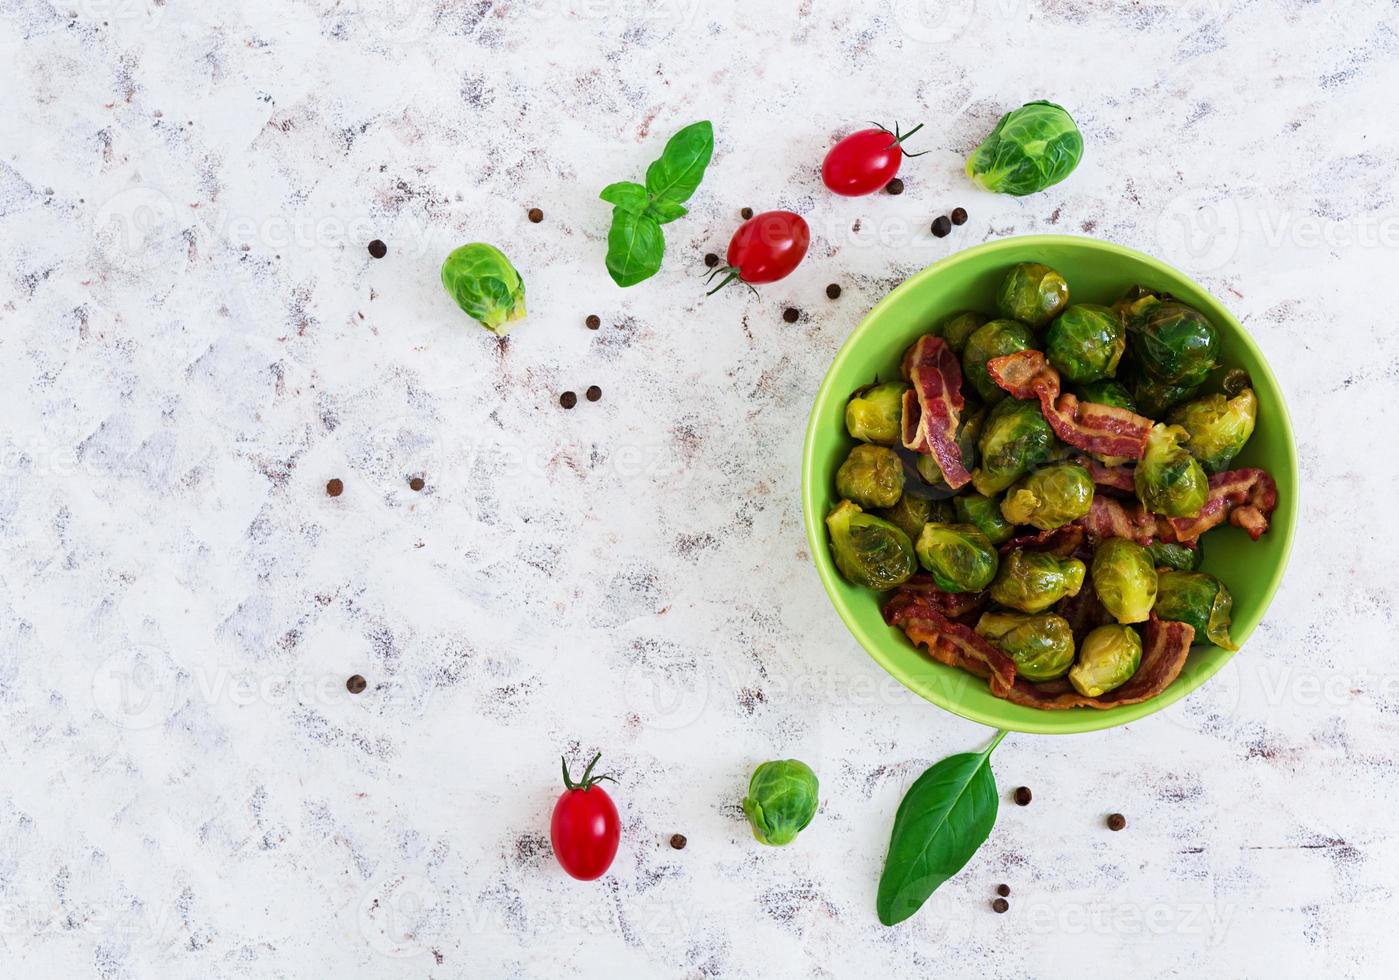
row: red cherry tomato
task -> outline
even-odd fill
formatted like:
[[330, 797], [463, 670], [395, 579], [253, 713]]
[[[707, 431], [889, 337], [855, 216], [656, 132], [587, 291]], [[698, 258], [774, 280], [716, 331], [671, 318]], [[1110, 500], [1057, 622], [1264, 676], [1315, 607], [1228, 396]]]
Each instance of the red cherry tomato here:
[[903, 135], [882, 128], [861, 130], [842, 139], [827, 153], [822, 170], [824, 183], [833, 192], [846, 196], [860, 196], [874, 193], [884, 188], [898, 173], [904, 156], [902, 141], [923, 127], [921, 125]]
[[710, 277], [722, 274], [726, 277], [711, 293], [715, 292], [737, 279], [749, 285], [775, 282], [788, 276], [802, 262], [810, 243], [810, 230], [802, 216], [786, 211], [771, 211], [759, 214], [741, 224], [730, 241], [727, 253], [727, 266], [716, 269]]
[[567, 761], [563, 762], [563, 775], [566, 789], [555, 804], [551, 821], [551, 841], [557, 859], [565, 871], [576, 879], [587, 881], [596, 879], [608, 870], [617, 852], [620, 836], [620, 823], [617, 809], [608, 795], [597, 783], [602, 780], [614, 780], [609, 776], [591, 776], [592, 770], [600, 758], [600, 752], [588, 766], [579, 782], [575, 784], [568, 774]]

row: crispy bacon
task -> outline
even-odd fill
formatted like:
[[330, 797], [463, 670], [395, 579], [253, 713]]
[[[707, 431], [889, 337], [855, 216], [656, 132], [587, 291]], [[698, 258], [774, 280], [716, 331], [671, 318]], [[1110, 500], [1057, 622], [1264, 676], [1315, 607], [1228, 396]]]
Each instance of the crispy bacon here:
[[1087, 634], [1097, 627], [1114, 622], [1115, 618], [1105, 608], [1097, 595], [1089, 575], [1077, 594], [1063, 598], [1054, 606], [1054, 612], [1064, 618], [1069, 624], [1073, 634], [1076, 647], [1081, 645]]
[[1051, 530], [1013, 537], [1000, 547], [999, 552], [1004, 555], [1018, 549], [1051, 553], [1059, 557], [1069, 557], [1079, 550], [1084, 543], [1086, 528], [1078, 523], [1072, 523]]
[[1088, 514], [1079, 520], [1090, 540], [1097, 541], [1112, 537], [1126, 538], [1143, 545], [1149, 544], [1156, 540], [1174, 540], [1174, 533], [1170, 524], [1150, 512], [1138, 502], [1128, 504], [1111, 497], [1095, 495]]
[[930, 608], [953, 620], [961, 621], [978, 613], [990, 597], [986, 591], [970, 593], [949, 593], [939, 589], [929, 574], [921, 572], [916, 574], [900, 587], [885, 605], [884, 614], [887, 622], [894, 615], [916, 617], [919, 610]]
[[1121, 493], [1130, 496], [1135, 496], [1134, 471], [1132, 467], [1121, 465], [1109, 466], [1089, 456], [1077, 455], [1071, 460], [1088, 471], [1096, 487]]
[[1258, 540], [1269, 528], [1271, 515], [1277, 504], [1277, 490], [1275, 482], [1269, 474], [1260, 469], [1240, 469], [1217, 474], [1209, 479], [1210, 489], [1208, 497], [1198, 516], [1191, 518], [1174, 518], [1162, 523], [1168, 523], [1175, 538], [1182, 542], [1192, 542], [1205, 532], [1227, 520], [1246, 531], [1253, 540]]
[[1143, 455], [1147, 437], [1153, 424], [1151, 420], [1123, 409], [1097, 403], [1081, 402], [1071, 393], [1061, 393], [1059, 374], [1041, 351], [1027, 350], [991, 359], [987, 363], [987, 371], [995, 383], [1018, 399], [1038, 399], [1044, 416], [1057, 436], [1067, 444], [1097, 455], [1138, 459]]
[[964, 467], [956, 440], [960, 414], [966, 403], [961, 393], [962, 376], [957, 357], [942, 338], [924, 335], [903, 355], [903, 373], [913, 388], [904, 394], [902, 410], [902, 440], [905, 447], [916, 452], [933, 456], [948, 486], [956, 490], [970, 481], [970, 474]]
[[885, 608], [885, 621], [902, 629], [913, 644], [924, 646], [932, 657], [942, 663], [963, 669], [988, 680], [992, 693], [998, 697], [1006, 697], [1016, 682], [1016, 666], [1009, 657], [966, 624], [953, 621], [933, 607], [932, 603], [896, 602], [892, 600]]

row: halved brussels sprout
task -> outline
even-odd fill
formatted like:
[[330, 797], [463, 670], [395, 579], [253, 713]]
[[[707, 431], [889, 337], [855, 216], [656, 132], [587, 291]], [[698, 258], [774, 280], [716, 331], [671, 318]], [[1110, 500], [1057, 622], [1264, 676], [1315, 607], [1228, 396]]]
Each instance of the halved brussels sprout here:
[[1168, 385], [1186, 387], [1201, 384], [1215, 366], [1219, 350], [1218, 334], [1214, 326], [1202, 313], [1177, 300], [1147, 297], [1132, 305], [1132, 315], [1128, 323], [1131, 344], [1136, 360], [1151, 379]]
[[1054, 680], [1067, 673], [1074, 661], [1075, 650], [1072, 630], [1067, 620], [1053, 612], [1034, 615], [1008, 612], [988, 612], [981, 616], [975, 630], [1015, 661], [1018, 675], [1033, 683]]
[[1045, 336], [1045, 352], [1049, 360], [1065, 379], [1078, 383], [1094, 382], [1113, 377], [1126, 347], [1126, 332], [1119, 314], [1109, 307], [1087, 304], [1076, 304], [1070, 306], [1050, 324]]
[[755, 838], [764, 845], [783, 846], [790, 843], [813, 819], [819, 804], [819, 786], [817, 777], [810, 767], [795, 759], [764, 762], [752, 773], [747, 794], [742, 802], [742, 808], [750, 823]]
[[1069, 113], [1062, 106], [1038, 99], [1004, 115], [967, 161], [966, 172], [977, 184], [990, 191], [1022, 196], [1043, 190], [1061, 181], [1071, 173], [1080, 161], [1083, 151], [1082, 136]]
[[525, 315], [525, 285], [518, 272], [500, 250], [486, 243], [471, 243], [453, 250], [444, 261], [440, 274], [444, 288], [462, 310], [497, 336], [505, 336]]
[[937, 586], [944, 591], [952, 593], [976, 592], [985, 589], [995, 576], [998, 565], [998, 555], [996, 549], [985, 535], [974, 526], [963, 524], [950, 525], [929, 523], [925, 525], [915, 545], [915, 549], [919, 562], [930, 574]]
[[1011, 268], [1003, 280], [997, 295], [997, 308], [1002, 316], [1039, 329], [1065, 311], [1068, 305], [1069, 287], [1064, 277], [1054, 269], [1039, 263], [1021, 263]]
[[1206, 638], [1215, 645], [1227, 650], [1237, 649], [1229, 634], [1232, 612], [1232, 595], [1226, 586], [1214, 576], [1200, 572], [1174, 571], [1160, 574], [1155, 614], [1161, 619], [1187, 623], [1195, 629], [1196, 639]]
[[1146, 548], [1155, 567], [1178, 571], [1193, 571], [1198, 569], [1203, 562], [1204, 552], [1203, 539], [1197, 539], [1194, 548], [1171, 542], [1154, 542]]
[[913, 547], [907, 535], [892, 523], [861, 511], [860, 506], [843, 499], [826, 517], [833, 559], [838, 569], [846, 579], [855, 584], [879, 590], [891, 589], [908, 580], [916, 570], [916, 561]]
[[[977, 460], [977, 444], [983, 428], [987, 412], [983, 409], [979, 408], [964, 412], [959, 420], [956, 438], [963, 467], [969, 472], [975, 468]], [[923, 481], [931, 486], [949, 490], [936, 458], [929, 454], [918, 454], [916, 469]]]
[[1083, 697], [1098, 697], [1119, 687], [1131, 679], [1140, 665], [1142, 650], [1141, 638], [1133, 628], [1125, 625], [1110, 624], [1096, 628], [1085, 637], [1080, 649], [1077, 662], [1068, 673], [1070, 683]]
[[1100, 380], [1077, 386], [1076, 392], [1080, 401], [1106, 405], [1125, 409], [1134, 413], [1138, 411], [1136, 403], [1126, 388], [1119, 382], [1112, 380]]
[[1148, 435], [1145, 452], [1135, 470], [1134, 481], [1137, 494], [1144, 505], [1153, 512], [1168, 517], [1196, 517], [1207, 500], [1209, 491], [1208, 479], [1200, 463], [1179, 444], [1189, 434], [1182, 428], [1157, 423]]
[[1014, 525], [1004, 519], [998, 503], [993, 499], [978, 493], [968, 493], [952, 498], [958, 522], [975, 526], [995, 545], [999, 546], [1009, 540], [1014, 535]]
[[1007, 319], [997, 319], [989, 322], [977, 329], [968, 339], [962, 355], [963, 376], [983, 402], [989, 403], [998, 402], [1006, 396], [1006, 392], [994, 383], [987, 372], [986, 365], [990, 359], [1030, 349], [1034, 346], [1034, 338], [1030, 329], [1022, 323]]
[[979, 465], [972, 473], [972, 481], [977, 492], [987, 496], [995, 496], [1008, 487], [1024, 474], [1048, 460], [1056, 447], [1057, 441], [1037, 402], [1008, 399], [996, 404], [987, 417], [978, 446], [980, 457]]
[[996, 603], [1029, 613], [1039, 613], [1064, 597], [1077, 595], [1083, 584], [1086, 571], [1083, 562], [1072, 558], [1060, 558], [1046, 552], [1031, 552], [1016, 548], [1001, 560], [999, 569], [990, 588], [991, 597]]
[[1146, 622], [1157, 597], [1158, 583], [1155, 565], [1146, 548], [1128, 539], [1114, 537], [1103, 540], [1098, 546], [1092, 559], [1091, 574], [1093, 588], [1103, 606], [1120, 624]]
[[1010, 487], [1000, 509], [1006, 520], [1015, 525], [1031, 525], [1042, 530], [1053, 530], [1088, 514], [1094, 495], [1094, 483], [1087, 470], [1075, 463], [1054, 463], [1029, 474]]
[[864, 507], [891, 507], [898, 502], [904, 487], [903, 463], [896, 452], [885, 447], [864, 443], [852, 448], [846, 460], [836, 473], [836, 487], [838, 494]]
[[942, 337], [952, 351], [960, 357], [964, 350], [968, 339], [976, 330], [987, 323], [989, 318], [979, 312], [963, 311], [945, 318], [934, 331], [935, 335]]
[[1214, 474], [1224, 471], [1241, 450], [1254, 431], [1258, 407], [1257, 397], [1251, 388], [1246, 388], [1230, 399], [1221, 393], [1208, 395], [1175, 408], [1169, 416], [1169, 421], [1184, 428], [1190, 435], [1184, 446], [1202, 465], [1207, 473]]
[[889, 446], [897, 444], [901, 438], [901, 423], [903, 394], [910, 386], [900, 381], [890, 381], [861, 388], [853, 394], [847, 405], [845, 416], [847, 430], [852, 437], [866, 442]]

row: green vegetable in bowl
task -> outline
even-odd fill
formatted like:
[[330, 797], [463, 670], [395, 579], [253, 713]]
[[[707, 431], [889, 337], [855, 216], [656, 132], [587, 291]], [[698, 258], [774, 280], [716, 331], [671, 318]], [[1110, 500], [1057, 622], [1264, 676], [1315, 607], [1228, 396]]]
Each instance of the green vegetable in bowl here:
[[1075, 650], [1073, 632], [1067, 620], [1053, 613], [1029, 614], [993, 611], [983, 614], [976, 626], [976, 631], [1004, 652], [1015, 662], [1018, 675], [1033, 683], [1054, 680], [1068, 672], [1074, 661]]
[[1022, 323], [1034, 328], [1040, 328], [1065, 311], [1069, 301], [1069, 287], [1063, 276], [1052, 268], [1039, 263], [1021, 263], [1012, 267], [1003, 280], [997, 295], [997, 308], [1002, 317]]
[[1197, 638], [1206, 638], [1215, 645], [1227, 650], [1237, 649], [1229, 634], [1233, 600], [1228, 588], [1217, 578], [1206, 573], [1190, 571], [1171, 571], [1160, 575], [1156, 614], [1159, 619], [1184, 622], [1194, 627]]
[[863, 513], [859, 505], [843, 499], [827, 516], [826, 521], [833, 560], [843, 576], [855, 584], [879, 590], [891, 589], [908, 580], [917, 569], [913, 546], [908, 536], [895, 525], [874, 515]]
[[471, 243], [453, 250], [444, 262], [441, 271], [441, 278], [444, 288], [461, 309], [497, 336], [505, 336], [525, 314], [525, 287], [522, 278], [503, 253], [493, 246], [483, 243]]
[[790, 759], [765, 762], [757, 767], [751, 776], [747, 794], [742, 802], [742, 808], [749, 821], [755, 838], [764, 845], [784, 846], [792, 842], [810, 823], [817, 811], [819, 802], [819, 783], [813, 769], [798, 760]]
[[1168, 421], [1185, 429], [1189, 435], [1184, 447], [1200, 462], [1207, 473], [1214, 474], [1225, 471], [1254, 432], [1258, 403], [1252, 388], [1244, 388], [1231, 399], [1222, 394], [1211, 394], [1177, 407], [1170, 414]]
[[1157, 423], [1148, 436], [1144, 455], [1135, 469], [1134, 480], [1137, 495], [1145, 506], [1154, 513], [1169, 517], [1196, 517], [1207, 500], [1209, 491], [1208, 478], [1200, 464], [1180, 443], [1189, 436], [1184, 428]]
[[1101, 380], [1079, 385], [1075, 393], [1081, 402], [1090, 402], [1125, 409], [1134, 413], [1138, 411], [1136, 404], [1132, 396], [1122, 384], [1113, 380]]
[[1034, 346], [1034, 336], [1027, 326], [1014, 320], [1000, 319], [988, 322], [974, 332], [968, 339], [962, 355], [962, 365], [964, 378], [983, 401], [989, 403], [1001, 401], [1007, 393], [994, 383], [987, 372], [986, 363], [993, 358], [1029, 349]]
[[1138, 374], [1132, 388], [1132, 395], [1138, 407], [1137, 411], [1150, 418], [1157, 419], [1164, 418], [1170, 408], [1194, 397], [1200, 389], [1200, 385], [1190, 385], [1186, 386], [1166, 384]]
[[[959, 420], [956, 438], [962, 464], [969, 472], [977, 465], [977, 445], [983, 430], [987, 413], [983, 408], [964, 412]], [[950, 490], [935, 457], [931, 455], [919, 454], [916, 466], [917, 471], [924, 482], [934, 487]]]
[[902, 461], [894, 451], [886, 447], [864, 443], [854, 446], [836, 474], [836, 488], [839, 495], [865, 507], [893, 507], [898, 501], [903, 491], [905, 478]]
[[1150, 379], [1170, 386], [1187, 387], [1202, 384], [1216, 365], [1219, 351], [1218, 333], [1212, 323], [1194, 308], [1174, 299], [1163, 300], [1148, 296], [1132, 305], [1130, 317], [1127, 322], [1134, 357], [1142, 370]]
[[1064, 597], [1077, 595], [1083, 585], [1086, 569], [1081, 561], [1071, 558], [1061, 558], [1046, 552], [1034, 552], [1016, 549], [1001, 560], [999, 569], [990, 588], [991, 599], [1000, 604], [1027, 613], [1042, 612]]
[[1140, 664], [1143, 650], [1140, 636], [1131, 626], [1110, 624], [1096, 628], [1085, 637], [1080, 649], [1077, 662], [1068, 673], [1070, 683], [1083, 697], [1098, 697], [1119, 687], [1132, 678]]
[[1099, 382], [1114, 375], [1126, 347], [1126, 332], [1119, 315], [1109, 307], [1087, 304], [1074, 304], [1050, 324], [1045, 336], [1045, 353], [1049, 360], [1065, 379], [1078, 383]]
[[1178, 571], [1193, 571], [1198, 569], [1203, 561], [1204, 550], [1202, 539], [1192, 548], [1177, 543], [1156, 541], [1146, 548], [1155, 567]]
[[931, 500], [904, 493], [894, 506], [875, 511], [876, 515], [892, 523], [906, 534], [911, 541], [916, 541], [926, 523], [939, 518], [933, 517], [935, 504], [941, 504], [945, 502]]
[[1091, 570], [1092, 585], [1102, 605], [1120, 624], [1146, 622], [1157, 598], [1158, 577], [1155, 565], [1147, 549], [1133, 541], [1124, 538], [1112, 537], [1104, 540], [1099, 544], [1092, 559]]
[[1083, 152], [1082, 136], [1069, 113], [1058, 105], [1045, 101], [1034, 101], [1004, 115], [993, 130], [968, 159], [965, 172], [978, 184], [989, 191], [1022, 196], [1043, 190], [1065, 179], [1077, 167]]
[[1052, 530], [1085, 516], [1089, 511], [1094, 495], [1094, 483], [1087, 470], [1075, 463], [1057, 463], [1043, 467], [1022, 478], [1009, 489], [1000, 507], [1005, 520], [1014, 525], [1031, 525], [1042, 530]]
[[847, 430], [852, 437], [867, 442], [888, 446], [896, 445], [901, 440], [902, 399], [909, 386], [902, 381], [891, 381], [867, 386], [856, 391], [847, 404], [845, 416]]
[[964, 311], [952, 315], [941, 321], [934, 331], [935, 335], [944, 339], [950, 349], [959, 356], [963, 353], [968, 339], [975, 331], [988, 322], [988, 317], [978, 312]]
[[953, 499], [957, 522], [973, 525], [984, 534], [993, 545], [999, 546], [1009, 540], [1014, 534], [1014, 525], [1006, 520], [1002, 514], [999, 504], [993, 499], [978, 493], [973, 492], [959, 495]]
[[929, 572], [938, 588], [950, 593], [978, 592], [986, 588], [996, 575], [998, 560], [997, 550], [985, 535], [974, 526], [962, 524], [953, 525], [930, 523], [925, 525], [914, 547], [920, 564]]
[[1023, 475], [1050, 458], [1057, 441], [1037, 402], [1006, 399], [996, 404], [987, 417], [978, 445], [980, 464], [972, 473], [972, 482], [977, 492], [987, 496], [994, 496], [1008, 487]]

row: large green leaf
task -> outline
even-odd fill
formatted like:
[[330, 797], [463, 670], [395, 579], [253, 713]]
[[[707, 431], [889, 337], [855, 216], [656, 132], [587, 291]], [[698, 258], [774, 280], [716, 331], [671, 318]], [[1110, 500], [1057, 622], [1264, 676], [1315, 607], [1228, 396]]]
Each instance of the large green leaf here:
[[600, 194], [600, 198], [623, 210], [637, 214], [644, 212], [650, 203], [649, 194], [646, 188], [638, 183], [627, 181], [621, 181], [607, 186]]
[[689, 199], [698, 187], [713, 154], [714, 138], [712, 124], [708, 121], [701, 121], [686, 127], [674, 135], [667, 143], [661, 156], [647, 170], [646, 187], [653, 201], [680, 204]]
[[608, 237], [607, 269], [618, 286], [629, 287], [653, 276], [660, 269], [665, 247], [663, 234], [657, 220], [648, 214], [636, 214], [616, 207]]

